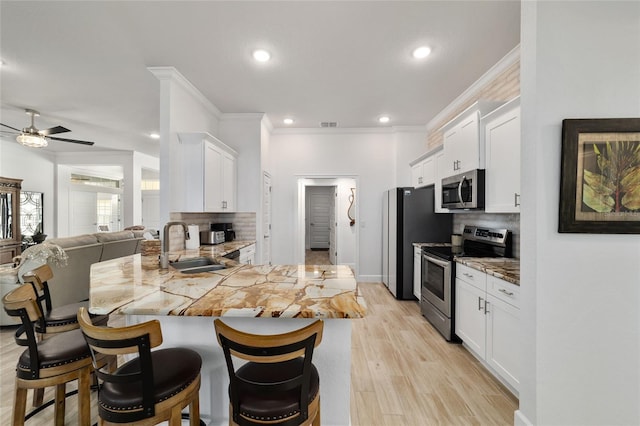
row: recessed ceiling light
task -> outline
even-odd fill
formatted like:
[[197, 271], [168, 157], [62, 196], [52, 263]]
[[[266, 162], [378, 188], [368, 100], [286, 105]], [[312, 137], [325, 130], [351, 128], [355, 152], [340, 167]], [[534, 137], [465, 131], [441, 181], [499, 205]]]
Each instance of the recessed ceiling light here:
[[253, 51], [253, 57], [256, 61], [261, 62], [265, 62], [270, 60], [271, 56], [269, 52], [265, 50], [261, 49], [260, 49]]
[[294, 120], [291, 118], [285, 118], [283, 121], [284, 124], [289, 125], [293, 124]]
[[412, 54], [415, 59], [422, 59], [427, 57], [431, 53], [431, 49], [426, 46], [422, 46], [415, 49]]
[[149, 134], [149, 137], [153, 139], [159, 139], [160, 137], [161, 136], [157, 133], [153, 133]]
[[382, 116], [378, 118], [378, 120], [379, 122], [385, 124], [383, 123], [388, 123], [390, 121], [390, 117], [388, 116]]

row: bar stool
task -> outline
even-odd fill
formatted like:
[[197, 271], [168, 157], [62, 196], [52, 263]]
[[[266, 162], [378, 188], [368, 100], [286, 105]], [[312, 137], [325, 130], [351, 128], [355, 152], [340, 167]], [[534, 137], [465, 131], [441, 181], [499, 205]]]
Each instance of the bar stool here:
[[[35, 300], [36, 296], [30, 284], [24, 284], [3, 296], [2, 302], [8, 315], [21, 318], [22, 325], [15, 331], [15, 342], [20, 346], [27, 346], [26, 350], [20, 355], [16, 370], [15, 392], [12, 422], [14, 426], [23, 425], [26, 420], [55, 401], [55, 425], [64, 425], [65, 405], [65, 398], [76, 392], [66, 393], [66, 383], [78, 380], [78, 424], [84, 426], [90, 424], [90, 374], [93, 370], [91, 354], [80, 329], [56, 334], [42, 341], [37, 338], [34, 323], [42, 319], [42, 313]], [[25, 416], [27, 389], [41, 389], [50, 386], [56, 386], [55, 400], [37, 408]], [[107, 361], [99, 357], [95, 362], [101, 366]]]
[[[229, 425], [277, 425], [284, 426], [308, 424], [320, 426], [320, 400], [318, 371], [312, 363], [313, 349], [322, 341], [323, 321], [319, 320], [301, 329], [279, 335], [259, 335], [246, 333], [232, 328], [217, 318], [214, 322], [217, 339], [223, 350], [230, 380], [229, 390], [230, 406]], [[239, 358], [248, 362], [236, 369], [232, 358]]]
[[199, 398], [201, 358], [197, 352], [186, 348], [169, 348], [150, 351], [162, 343], [160, 323], [156, 320], [126, 327], [110, 328], [93, 325], [85, 308], [80, 308], [77, 315], [82, 332], [93, 354], [115, 355], [134, 354], [139, 355], [115, 369], [107, 369], [96, 367], [96, 374], [101, 383], [98, 393], [98, 409], [102, 425], [133, 423], [137, 425], [151, 425], [168, 420], [170, 426], [181, 425], [181, 410], [189, 404], [190, 426], [200, 425], [199, 410]]
[[[30, 283], [37, 297], [36, 301], [43, 314], [41, 318], [36, 324], [36, 331], [42, 334], [62, 332], [78, 328], [77, 314], [79, 307], [88, 307], [88, 301], [81, 302], [65, 305], [58, 307], [52, 307], [50, 292], [48, 281], [53, 277], [53, 273], [49, 265], [45, 264], [23, 275], [23, 279], [25, 283]], [[109, 315], [91, 315], [93, 323], [99, 325], [106, 325], [109, 319]]]

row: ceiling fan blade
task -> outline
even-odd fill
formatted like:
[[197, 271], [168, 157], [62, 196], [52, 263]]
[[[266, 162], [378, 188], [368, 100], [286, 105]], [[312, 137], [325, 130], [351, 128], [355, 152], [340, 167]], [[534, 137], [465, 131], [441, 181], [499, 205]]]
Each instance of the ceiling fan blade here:
[[53, 134], [57, 134], [67, 132], [71, 131], [70, 130], [62, 126], [56, 126], [48, 129], [42, 130], [41, 129], [38, 133], [41, 135], [46, 136]]
[[54, 140], [66, 142], [81, 144], [86, 145], [90, 145], [90, 146], [95, 144], [95, 142], [78, 140], [72, 139], [63, 138], [55, 137], [48, 137], [49, 139]]
[[16, 131], [21, 132], [21, 130], [2, 123], [0, 123], [0, 125]]

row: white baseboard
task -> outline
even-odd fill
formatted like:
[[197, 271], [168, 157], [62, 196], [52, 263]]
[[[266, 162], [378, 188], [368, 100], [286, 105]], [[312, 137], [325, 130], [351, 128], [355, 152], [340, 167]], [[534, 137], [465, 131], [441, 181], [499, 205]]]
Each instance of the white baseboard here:
[[533, 426], [533, 423], [529, 421], [529, 419], [523, 414], [521, 410], [516, 410], [514, 413], [514, 426]]

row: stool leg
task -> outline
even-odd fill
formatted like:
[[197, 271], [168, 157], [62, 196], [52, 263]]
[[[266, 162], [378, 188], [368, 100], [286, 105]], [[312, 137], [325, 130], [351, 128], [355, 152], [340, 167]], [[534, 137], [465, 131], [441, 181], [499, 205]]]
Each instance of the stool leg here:
[[66, 387], [64, 383], [56, 385], [55, 400], [55, 408], [54, 412], [55, 416], [55, 426], [64, 426], [65, 408], [65, 399]]
[[24, 420], [26, 409], [27, 389], [19, 387], [17, 381], [15, 385], [14, 402], [14, 406], [12, 416], [12, 426], [20, 426], [24, 425]]
[[34, 408], [40, 407], [43, 404], [44, 388], [38, 388], [33, 390], [33, 397], [32, 404]]
[[182, 423], [181, 410], [179, 405], [175, 405], [171, 410], [171, 415], [169, 421], [169, 426], [181, 426]]
[[199, 426], [200, 424], [199, 405], [199, 394], [200, 393], [196, 392], [194, 398], [190, 404], [189, 411], [190, 422], [190, 426]]
[[79, 372], [78, 383], [78, 422], [79, 426], [89, 425], [91, 420], [90, 407], [90, 391], [91, 379], [90, 368], [86, 367]]

